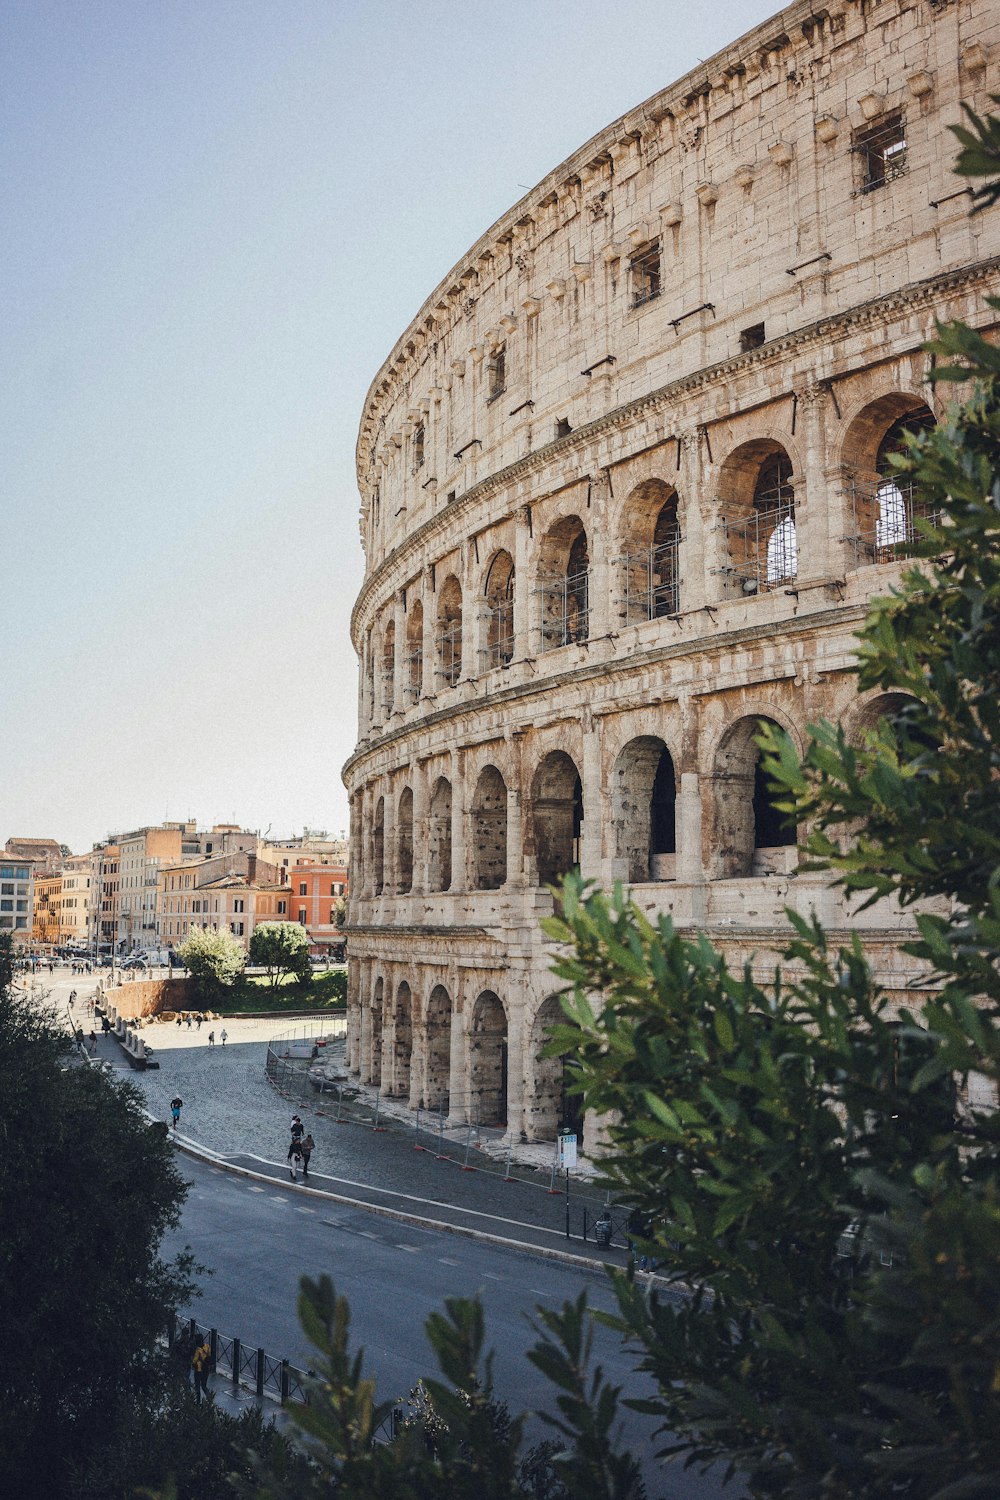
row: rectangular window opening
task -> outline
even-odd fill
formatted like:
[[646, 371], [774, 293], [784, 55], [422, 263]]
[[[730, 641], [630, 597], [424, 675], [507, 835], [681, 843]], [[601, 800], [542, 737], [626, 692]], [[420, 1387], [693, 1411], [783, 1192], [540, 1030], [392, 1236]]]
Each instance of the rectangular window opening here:
[[740, 331], [739, 342], [740, 352], [745, 353], [760, 347], [765, 343], [765, 323], [759, 323]]
[[506, 391], [506, 353], [505, 346], [500, 346], [494, 352], [489, 364], [488, 372], [489, 376], [488, 397], [489, 402], [494, 401]]
[[637, 308], [659, 297], [661, 289], [660, 246], [658, 239], [643, 247], [630, 261], [630, 268], [632, 303], [633, 308]]
[[854, 148], [861, 162], [861, 192], [865, 193], [881, 187], [903, 174], [907, 168], [907, 145], [903, 117], [900, 112], [889, 116], [857, 135]]

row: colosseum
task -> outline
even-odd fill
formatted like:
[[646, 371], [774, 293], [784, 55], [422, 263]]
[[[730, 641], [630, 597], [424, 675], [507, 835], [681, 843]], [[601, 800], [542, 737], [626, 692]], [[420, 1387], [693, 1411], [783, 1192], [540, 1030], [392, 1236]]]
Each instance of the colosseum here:
[[[808, 722], [826, 715], [855, 733], [895, 705], [856, 693], [853, 638], [871, 598], [891, 588], [913, 541], [920, 508], [887, 464], [903, 435], [940, 417], [924, 345], [939, 318], [995, 326], [984, 295], [1000, 290], [997, 212], [970, 215], [971, 189], [953, 174], [960, 100], [984, 111], [1000, 85], [1000, 10], [988, 0], [814, 0], [792, 5], [598, 134], [509, 210], [433, 290], [372, 381], [356, 452], [366, 573], [351, 625], [360, 668], [358, 747], [343, 771], [351, 802], [349, 1066], [388, 1095], [465, 1120], [507, 1124], [515, 1139], [547, 1140], [569, 1123], [594, 1147], [597, 1122], [575, 1120], [560, 1061], [541, 1056], [548, 1026], [559, 1011], [539, 920], [553, 909], [549, 885], [573, 866], [599, 882], [627, 881], [641, 907], [704, 933], [735, 960], [765, 964], [774, 954], [786, 904], [843, 932], [849, 914], [823, 877], [796, 872], [795, 836], [771, 805], [753, 741], [759, 719], [779, 723], [801, 747]], [[884, 904], [854, 918], [879, 978], [903, 1000], [920, 976], [896, 948], [907, 917]]]

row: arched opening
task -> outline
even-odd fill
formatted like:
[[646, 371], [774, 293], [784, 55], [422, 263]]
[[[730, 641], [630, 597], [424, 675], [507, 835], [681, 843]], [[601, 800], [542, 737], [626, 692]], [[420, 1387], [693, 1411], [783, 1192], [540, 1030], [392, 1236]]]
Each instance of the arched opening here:
[[412, 890], [413, 878], [413, 795], [411, 787], [405, 787], [400, 796], [398, 807], [397, 840], [397, 859], [398, 891], [402, 894], [408, 893]]
[[760, 763], [760, 752], [755, 742], [762, 724], [774, 724], [771, 720], [749, 716], [738, 721], [726, 734], [717, 751], [714, 777], [716, 864], [721, 877], [742, 877], [786, 872], [790, 867], [785, 850], [795, 845], [797, 830], [777, 806]]
[[542, 545], [539, 561], [539, 588], [541, 607], [541, 650], [547, 650], [588, 640], [589, 634], [589, 555], [586, 531], [578, 516], [564, 518], [551, 528]]
[[438, 680], [444, 686], [455, 686], [461, 677], [463, 641], [462, 618], [462, 592], [460, 583], [454, 575], [449, 575], [441, 588], [438, 602], [436, 650]]
[[433, 892], [450, 890], [452, 879], [452, 784], [444, 777], [439, 777], [430, 800], [428, 820], [428, 889]]
[[405, 683], [407, 696], [413, 702], [419, 697], [422, 690], [423, 670], [423, 606], [419, 599], [414, 602], [407, 618], [406, 632]]
[[912, 394], [896, 392], [887, 394], [861, 411], [851, 422], [844, 443], [846, 485], [851, 509], [850, 530], [858, 563], [886, 563], [911, 554], [920, 537], [920, 521], [938, 522], [938, 513], [921, 500], [910, 481], [896, 471], [892, 459], [906, 452], [906, 437], [931, 430], [937, 421], [927, 404]]
[[472, 854], [475, 888], [489, 890], [500, 888], [507, 880], [507, 790], [502, 775], [495, 766], [487, 766], [481, 773], [477, 782], [472, 807]]
[[626, 745], [617, 758], [612, 775], [612, 825], [616, 858], [626, 866], [626, 878], [632, 882], [667, 880], [675, 878], [676, 834], [675, 806], [676, 798], [676, 779], [673, 761], [663, 741], [653, 736], [641, 736]]
[[493, 991], [483, 991], [474, 1002], [469, 1039], [470, 1116], [473, 1122], [485, 1125], [506, 1125], [508, 1116], [508, 1065], [507, 1018], [502, 1002]]
[[395, 652], [395, 620], [388, 620], [383, 638], [381, 685], [381, 706], [383, 718], [387, 718], [392, 712], [394, 697]]
[[377, 802], [373, 824], [372, 847], [372, 865], [374, 892], [376, 896], [382, 895], [384, 888], [384, 827], [385, 809], [384, 798], [380, 797]]
[[747, 597], [790, 582], [797, 575], [797, 541], [791, 459], [781, 445], [766, 438], [742, 446], [723, 463], [721, 479], [721, 506], [729, 557], [729, 586], [731, 595]]
[[532, 1073], [528, 1091], [530, 1101], [525, 1127], [529, 1140], [553, 1140], [562, 1128], [576, 1133], [579, 1145], [583, 1147], [583, 1112], [581, 1098], [570, 1093], [573, 1071], [569, 1056], [543, 1056], [543, 1050], [550, 1040], [552, 1028], [564, 1020], [558, 996], [548, 996], [539, 1009], [532, 1028], [530, 1053]]
[[531, 825], [539, 884], [544, 885], [554, 883], [580, 863], [583, 823], [583, 800], [581, 779], [573, 760], [561, 750], [548, 754], [536, 770], [532, 783], [531, 802]]
[[380, 976], [375, 983], [371, 1007], [371, 1082], [373, 1086], [380, 1087], [382, 1078], [382, 1049], [384, 1010], [384, 981]]
[[651, 479], [638, 486], [625, 504], [621, 555], [618, 560], [621, 591], [621, 616], [627, 623], [639, 623], [677, 613], [680, 607], [680, 595], [678, 499], [675, 489], [660, 480]]
[[408, 1097], [410, 1090], [410, 1070], [412, 1050], [412, 1000], [410, 986], [405, 980], [398, 985], [393, 1019], [391, 1088], [386, 1089], [393, 1095]]
[[448, 991], [441, 985], [436, 985], [432, 991], [427, 1004], [426, 1021], [426, 1079], [424, 1104], [427, 1109], [448, 1111], [450, 1099], [450, 1072], [452, 1005]]
[[514, 653], [514, 564], [509, 552], [501, 551], [494, 556], [487, 572], [484, 591], [487, 611], [486, 626], [485, 669], [508, 666]]

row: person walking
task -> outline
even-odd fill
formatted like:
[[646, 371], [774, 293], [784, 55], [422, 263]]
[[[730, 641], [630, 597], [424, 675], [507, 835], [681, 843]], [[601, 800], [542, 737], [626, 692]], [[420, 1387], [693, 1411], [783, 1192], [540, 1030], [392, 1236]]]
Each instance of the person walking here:
[[293, 1141], [300, 1143], [305, 1133], [304, 1126], [298, 1114], [293, 1114], [290, 1126], [290, 1133]]
[[202, 1013], [198, 1012], [196, 1020], [196, 1028], [200, 1031], [204, 1017]]
[[298, 1172], [303, 1165], [302, 1142], [293, 1139], [290, 1144], [287, 1156], [290, 1179], [296, 1182]]
[[183, 1105], [183, 1101], [179, 1096], [175, 1096], [171, 1101], [170, 1106], [172, 1121], [174, 1130], [176, 1130], [180, 1117], [181, 1109]]
[[186, 1018], [187, 1029], [192, 1029], [193, 1019], [189, 1012]]
[[300, 1148], [302, 1160], [302, 1169], [303, 1179], [307, 1180], [309, 1176], [309, 1164], [312, 1153], [315, 1148], [315, 1143], [311, 1133], [307, 1133], [301, 1142]]
[[204, 1334], [195, 1349], [191, 1361], [194, 1374], [194, 1379], [196, 1399], [199, 1405], [203, 1394], [208, 1399], [208, 1377], [210, 1372], [211, 1356], [211, 1348], [208, 1335]]
[[93, 1028], [88, 1037], [88, 1044], [91, 1055], [96, 1054], [97, 1042], [97, 1038]]
[[224, 1028], [220, 1034], [220, 1038], [222, 1046], [224, 1047], [226, 1043], [228, 1036], [227, 1032]]
[[208, 1043], [209, 1047], [215, 1047], [215, 1036], [214, 1029], [208, 1033]]

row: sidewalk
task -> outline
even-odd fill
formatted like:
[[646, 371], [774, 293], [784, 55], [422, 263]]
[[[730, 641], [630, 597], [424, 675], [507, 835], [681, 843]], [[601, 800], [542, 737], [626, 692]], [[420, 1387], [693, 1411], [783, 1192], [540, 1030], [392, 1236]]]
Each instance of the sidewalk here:
[[[601, 1249], [594, 1243], [592, 1227], [605, 1198], [592, 1184], [571, 1178], [569, 1204], [571, 1238], [566, 1238], [567, 1202], [564, 1190], [550, 1196], [551, 1171], [539, 1170], [536, 1181], [505, 1181], [499, 1162], [473, 1150], [469, 1156], [476, 1169], [464, 1171], [460, 1160], [437, 1158], [430, 1132], [417, 1141], [412, 1130], [378, 1133], [363, 1123], [339, 1123], [316, 1107], [325, 1101], [287, 1102], [268, 1083], [264, 1068], [268, 1039], [290, 1034], [289, 1019], [233, 1019], [192, 1028], [158, 1025], [144, 1032], [161, 1065], [155, 1072], [131, 1073], [119, 1044], [112, 1037], [100, 1036], [97, 1057], [130, 1074], [153, 1116], [169, 1123], [169, 1101], [177, 1094], [185, 1101], [176, 1138], [179, 1148], [290, 1190], [286, 1158], [291, 1112], [298, 1112], [316, 1140], [309, 1185], [298, 1184], [298, 1193], [324, 1195], [380, 1213], [475, 1237], [481, 1237], [592, 1268], [625, 1264], [628, 1256], [619, 1236], [618, 1248]], [[229, 1035], [225, 1048], [218, 1041], [223, 1024]], [[216, 1046], [208, 1046], [208, 1032], [215, 1030]], [[589, 1238], [582, 1239], [585, 1212]]]

